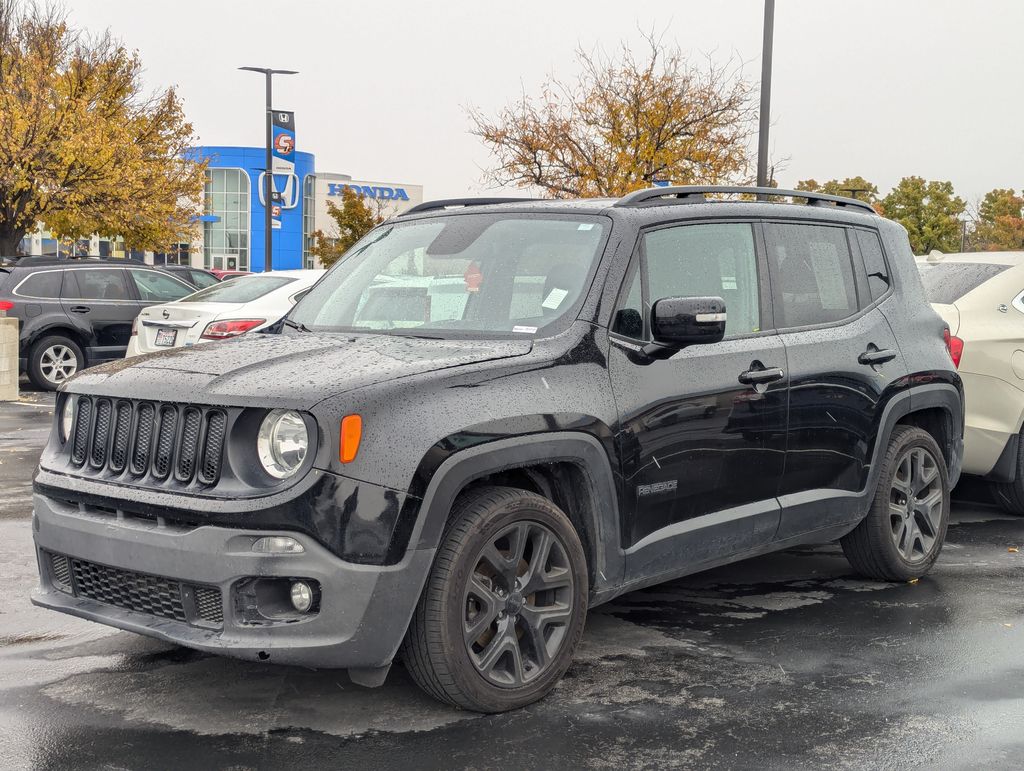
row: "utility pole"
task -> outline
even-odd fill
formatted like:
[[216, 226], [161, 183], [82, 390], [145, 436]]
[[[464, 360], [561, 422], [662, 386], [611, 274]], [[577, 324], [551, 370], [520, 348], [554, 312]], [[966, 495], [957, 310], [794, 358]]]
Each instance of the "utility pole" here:
[[772, 56], [775, 0], [765, 0], [764, 16], [760, 93], [759, 129], [757, 166], [757, 185], [761, 187], [768, 187], [768, 149], [770, 114], [770, 104], [772, 69]]
[[273, 132], [272, 123], [272, 79], [275, 74], [285, 75], [298, 74], [294, 71], [246, 66], [238, 68], [241, 70], [257, 72], [265, 75], [266, 86], [265, 127], [266, 134], [265, 143], [265, 165], [263, 190], [264, 216], [265, 249], [264, 260], [264, 271], [269, 272], [273, 271], [272, 260], [272, 194], [273, 190], [272, 151]]

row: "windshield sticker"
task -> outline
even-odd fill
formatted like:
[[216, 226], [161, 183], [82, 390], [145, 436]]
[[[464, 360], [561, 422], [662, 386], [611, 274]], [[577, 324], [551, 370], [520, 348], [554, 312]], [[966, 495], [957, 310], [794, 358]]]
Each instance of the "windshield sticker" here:
[[557, 288], [553, 288], [550, 292], [547, 297], [542, 303], [541, 307], [547, 309], [557, 309], [568, 294], [567, 290]]
[[531, 334], [536, 333], [538, 328], [534, 326], [529, 326], [515, 325], [512, 330], [513, 333], [522, 333]]

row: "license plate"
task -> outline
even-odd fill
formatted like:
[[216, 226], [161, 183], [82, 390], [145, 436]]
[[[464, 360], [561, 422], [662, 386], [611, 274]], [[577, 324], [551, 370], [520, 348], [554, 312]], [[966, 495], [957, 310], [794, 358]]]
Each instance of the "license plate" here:
[[177, 330], [170, 328], [159, 328], [156, 332], [155, 340], [154, 342], [155, 346], [170, 347], [175, 345]]

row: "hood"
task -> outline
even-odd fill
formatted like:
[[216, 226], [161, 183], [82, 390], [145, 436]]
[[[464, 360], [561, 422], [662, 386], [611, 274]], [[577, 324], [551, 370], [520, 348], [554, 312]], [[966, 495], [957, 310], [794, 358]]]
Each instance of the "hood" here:
[[87, 369], [67, 382], [66, 391], [159, 400], [220, 404], [310, 407], [324, 398], [379, 382], [472, 363], [525, 355], [532, 350], [532, 340], [425, 340], [384, 335], [289, 333], [285, 334], [248, 334], [232, 340], [211, 342], [188, 348], [178, 348]]

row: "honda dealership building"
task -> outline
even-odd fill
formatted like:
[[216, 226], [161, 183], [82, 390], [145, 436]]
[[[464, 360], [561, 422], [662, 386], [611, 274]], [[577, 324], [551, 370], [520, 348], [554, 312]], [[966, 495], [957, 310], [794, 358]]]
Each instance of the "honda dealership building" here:
[[[122, 239], [94, 236], [73, 246], [75, 253], [113, 258], [131, 257], [155, 264], [190, 264], [195, 267], [257, 271], [264, 270], [265, 219], [264, 185], [265, 149], [261, 147], [207, 146], [196, 148], [196, 156], [209, 162], [204, 196], [204, 212], [190, 240], [173, 246], [165, 253], [127, 251]], [[387, 216], [410, 208], [423, 200], [423, 186], [397, 181], [374, 181], [354, 178], [349, 175], [317, 171], [314, 154], [293, 151], [289, 173], [273, 173], [272, 225], [273, 268], [282, 270], [316, 266], [310, 251], [313, 233], [319, 230], [330, 239], [336, 225], [328, 212], [328, 202], [333, 201], [340, 207], [344, 188], [351, 188], [366, 199], [373, 209]], [[36, 255], [65, 255], [67, 245], [60, 246], [41, 228], [24, 239], [23, 252]]]

